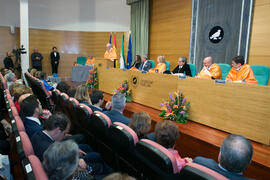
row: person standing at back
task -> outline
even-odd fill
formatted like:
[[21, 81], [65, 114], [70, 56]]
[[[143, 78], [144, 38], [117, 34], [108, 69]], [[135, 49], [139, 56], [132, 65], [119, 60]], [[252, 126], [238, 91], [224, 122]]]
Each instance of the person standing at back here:
[[53, 75], [55, 72], [57, 75], [58, 71], [58, 67], [60, 59], [60, 56], [58, 51], [57, 53], [57, 49], [58, 48], [54, 47], [53, 46], [52, 51], [50, 55], [52, 70]]
[[8, 51], [10, 52], [7, 52], [7, 56], [4, 60], [4, 64], [5, 68], [10, 70], [14, 70], [14, 66], [13, 61], [11, 57], [12, 56], [12, 52]]
[[39, 53], [37, 48], [34, 48], [34, 50], [32, 54], [31, 55], [32, 67], [38, 70], [38, 71], [42, 71], [42, 63], [43, 55], [42, 57], [41, 53]]

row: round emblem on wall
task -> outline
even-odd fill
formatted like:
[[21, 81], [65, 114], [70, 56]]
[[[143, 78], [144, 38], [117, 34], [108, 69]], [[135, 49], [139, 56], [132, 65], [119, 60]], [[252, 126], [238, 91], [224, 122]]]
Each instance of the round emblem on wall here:
[[216, 26], [212, 28], [209, 33], [209, 39], [211, 42], [216, 44], [217, 43], [218, 43], [223, 39], [224, 35], [224, 31], [220, 26]]
[[137, 77], [133, 75], [133, 76], [130, 77], [131, 86], [135, 88], [138, 86], [139, 82], [139, 81], [138, 77]]

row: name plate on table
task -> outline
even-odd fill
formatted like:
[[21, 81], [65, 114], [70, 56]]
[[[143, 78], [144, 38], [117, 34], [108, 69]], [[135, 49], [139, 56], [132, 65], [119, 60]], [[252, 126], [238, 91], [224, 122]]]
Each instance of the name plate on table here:
[[226, 80], [220, 80], [216, 79], [215, 82], [217, 84], [226, 84]]

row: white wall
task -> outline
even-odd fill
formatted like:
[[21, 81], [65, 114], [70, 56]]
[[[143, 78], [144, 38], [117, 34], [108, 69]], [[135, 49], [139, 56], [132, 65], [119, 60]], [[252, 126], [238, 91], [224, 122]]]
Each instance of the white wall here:
[[[129, 31], [130, 27], [130, 6], [126, 6], [126, 0], [29, 0], [29, 26], [32, 28], [44, 29], [61, 30], [84, 31], [111, 31], [115, 32], [120, 31]], [[0, 0], [0, 26], [19, 26], [19, 0]]]

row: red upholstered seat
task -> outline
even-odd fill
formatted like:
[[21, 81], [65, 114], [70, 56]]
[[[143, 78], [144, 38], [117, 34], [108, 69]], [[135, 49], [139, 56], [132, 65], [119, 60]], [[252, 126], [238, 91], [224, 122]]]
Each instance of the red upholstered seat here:
[[20, 131], [24, 131], [25, 133], [25, 128], [23, 122], [19, 116], [17, 115], [18, 116], [14, 116], [15, 121], [17, 126], [17, 130]]
[[21, 131], [19, 133], [21, 140], [24, 152], [26, 157], [28, 157], [30, 155], [34, 155], [34, 151], [30, 140], [27, 134], [25, 133], [27, 132]]
[[44, 170], [42, 165], [39, 159], [34, 155], [29, 155], [28, 158], [32, 168], [34, 175], [36, 180], [48, 180], [48, 178], [45, 171]]
[[180, 178], [185, 179], [189, 178], [192, 179], [196, 180], [203, 179], [213, 179], [224, 180], [228, 180], [228, 178], [227, 178], [215, 171], [199, 164], [193, 163], [187, 163], [185, 167], [181, 170], [180, 174]]
[[[133, 129], [132, 129], [126, 125], [122, 123], [118, 122], [114, 122], [113, 124], [114, 124], [121, 127], [126, 131], [132, 136], [134, 143], [134, 147], [138, 141], [138, 137], [136, 133], [135, 133]], [[123, 130], [118, 127], [117, 128], [121, 130]]]
[[97, 111], [93, 112], [97, 115], [95, 116], [101, 117], [105, 120], [106, 120], [108, 128], [112, 125], [111, 119], [106, 115], [104, 113]]

